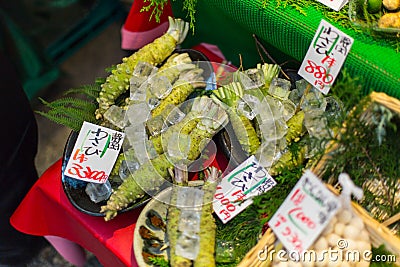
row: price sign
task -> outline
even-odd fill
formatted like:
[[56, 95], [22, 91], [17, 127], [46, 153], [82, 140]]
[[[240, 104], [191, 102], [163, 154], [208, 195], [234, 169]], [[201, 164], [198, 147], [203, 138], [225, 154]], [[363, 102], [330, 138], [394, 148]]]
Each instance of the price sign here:
[[345, 34], [324, 20], [321, 20], [320, 24], [304, 59], [298, 73], [301, 76], [324, 94], [328, 93], [342, 66], [349, 52], [354, 41], [351, 37]]
[[326, 188], [326, 187], [310, 170], [306, 170], [303, 175], [269, 222], [269, 225], [288, 251], [293, 251], [302, 252], [310, 247], [338, 210], [340, 207], [340, 202], [339, 198]]
[[214, 210], [223, 223], [226, 223], [250, 205], [252, 204], [251, 197], [266, 192], [276, 185], [276, 182], [263, 167], [259, 165], [255, 157], [251, 156], [245, 161], [233, 170], [232, 172], [225, 176], [217, 187], [214, 197], [213, 206]]
[[120, 132], [104, 127], [95, 124], [84, 122], [80, 131], [67, 165], [65, 169], [64, 174], [70, 177], [89, 182], [98, 183], [104, 183], [106, 182], [118, 156], [124, 137], [124, 133]]
[[336, 11], [339, 11], [344, 5], [348, 3], [348, 0], [319, 0], [317, 1], [331, 8]]

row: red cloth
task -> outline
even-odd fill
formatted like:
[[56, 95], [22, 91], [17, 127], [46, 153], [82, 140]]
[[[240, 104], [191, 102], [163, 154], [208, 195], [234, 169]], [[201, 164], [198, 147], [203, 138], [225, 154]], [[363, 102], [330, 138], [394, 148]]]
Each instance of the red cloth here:
[[135, 0], [132, 4], [131, 8], [127, 17], [124, 24], [121, 29], [121, 48], [128, 50], [134, 50], [138, 49], [151, 42], [155, 39], [159, 37], [167, 31], [169, 25], [168, 18], [169, 16], [173, 17], [172, 7], [169, 1], [164, 5], [162, 15], [161, 13], [159, 22], [157, 22], [152, 12], [154, 11], [154, 7], [147, 11], [142, 11], [143, 7], [148, 5], [150, 3], [146, 3], [142, 0]]
[[119, 215], [114, 219], [106, 223], [102, 217], [96, 217], [84, 214], [75, 208], [68, 199], [63, 190], [61, 182], [61, 160], [59, 160], [48, 169], [40, 178], [31, 189], [26, 196], [11, 218], [10, 223], [18, 230], [28, 234], [41, 236], [48, 235], [60, 236], [75, 242], [93, 253], [104, 266], [110, 266], [114, 267], [123, 266], [137, 266], [132, 250], [133, 242], [133, 233], [136, 221], [140, 213], [141, 208], [130, 211]]
[[[85, 214], [77, 210], [69, 201], [63, 190], [61, 180], [61, 168], [62, 162], [60, 159], [48, 169], [32, 187], [10, 219], [11, 225], [18, 230], [27, 234], [42, 236], [48, 235], [59, 236], [75, 242], [93, 253], [104, 267], [137, 266], [133, 250], [133, 234], [137, 219], [142, 209], [140, 208], [120, 214], [115, 218], [107, 222], [101, 217], [96, 217]], [[225, 157], [219, 153], [212, 165], [224, 170], [227, 164]]]

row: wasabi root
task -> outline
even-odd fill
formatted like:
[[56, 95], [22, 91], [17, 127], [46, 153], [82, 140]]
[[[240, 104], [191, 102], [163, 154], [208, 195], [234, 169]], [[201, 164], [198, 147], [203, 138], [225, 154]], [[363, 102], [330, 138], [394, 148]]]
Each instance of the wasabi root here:
[[197, 257], [194, 261], [194, 267], [204, 267], [202, 266], [212, 267], [216, 266], [215, 257], [215, 251], [216, 243], [215, 245], [216, 235], [216, 225], [215, 220], [212, 214], [213, 212], [213, 207], [212, 203], [216, 188], [220, 178], [221, 173], [216, 167], [212, 167], [206, 170], [206, 182], [203, 188], [204, 193], [203, 200], [203, 204], [201, 213], [200, 226], [200, 248]]
[[186, 36], [188, 31], [188, 24], [180, 19], [174, 19], [170, 17], [169, 20], [170, 25], [168, 31], [163, 35], [140, 49], [130, 56], [123, 59], [106, 79], [105, 83], [104, 83], [97, 99], [99, 106], [95, 113], [96, 119], [101, 120], [105, 111], [112, 105], [113, 105], [118, 97], [129, 89], [130, 78], [136, 65], [140, 61], [147, 62], [155, 66], [162, 63], [174, 50], [177, 44], [180, 44]]
[[165, 153], [155, 158], [146, 162], [136, 171], [123, 181], [123, 183], [113, 192], [106, 205], [102, 206], [100, 212], [104, 214], [104, 219], [108, 221], [114, 218], [120, 210], [126, 208], [130, 204], [134, 203], [145, 196], [147, 192], [152, 191], [157, 192], [165, 181], [166, 182], [169, 178], [168, 168], [173, 166], [171, 162], [167, 159]]

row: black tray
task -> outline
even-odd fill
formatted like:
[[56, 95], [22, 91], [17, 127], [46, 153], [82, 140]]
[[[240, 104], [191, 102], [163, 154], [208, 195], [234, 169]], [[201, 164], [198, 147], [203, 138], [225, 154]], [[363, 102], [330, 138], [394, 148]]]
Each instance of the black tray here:
[[[78, 136], [79, 132], [72, 131], [67, 140], [67, 142], [64, 150], [62, 166], [62, 185], [65, 192], [72, 205], [80, 211], [89, 215], [96, 216], [104, 216], [104, 214], [100, 212], [101, 206], [105, 205], [106, 201], [96, 203], [92, 202], [87, 194], [86, 195], [85, 189], [87, 182], [75, 179], [64, 174], [64, 172]], [[145, 197], [145, 198], [136, 203], [133, 204], [122, 210], [118, 213], [122, 213], [142, 206], [147, 203], [150, 199], [150, 197]], [[120, 185], [119, 184], [112, 184], [112, 188], [116, 188]]]

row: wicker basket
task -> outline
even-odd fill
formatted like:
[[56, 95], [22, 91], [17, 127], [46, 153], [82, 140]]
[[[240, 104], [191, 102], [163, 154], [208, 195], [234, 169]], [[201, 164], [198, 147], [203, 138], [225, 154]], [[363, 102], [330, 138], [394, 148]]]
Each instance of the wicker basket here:
[[[400, 216], [399, 214], [393, 216], [385, 222], [381, 223], [376, 220], [362, 207], [358, 204], [353, 202], [352, 206], [354, 213], [362, 219], [368, 232], [369, 232], [371, 243], [374, 247], [378, 247], [383, 244], [390, 253], [396, 256], [396, 264], [400, 266], [400, 238], [394, 234], [387, 226], [399, 220]], [[238, 266], [243, 267], [270, 266], [272, 264], [268, 261], [263, 261], [259, 260], [258, 255], [260, 251], [264, 251], [267, 247], [269, 252], [270, 251], [277, 248], [275, 245], [276, 237], [270, 228], [268, 229], [256, 245], [247, 253]], [[374, 102], [384, 106], [400, 114], [400, 101], [383, 93], [374, 92], [370, 94], [370, 99]], [[326, 163], [330, 151], [338, 148], [335, 144], [331, 144], [324, 155], [312, 169], [312, 170], [316, 175], [320, 175]], [[327, 187], [337, 194], [339, 191], [327, 183]]]

